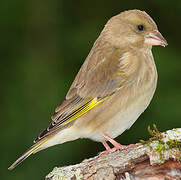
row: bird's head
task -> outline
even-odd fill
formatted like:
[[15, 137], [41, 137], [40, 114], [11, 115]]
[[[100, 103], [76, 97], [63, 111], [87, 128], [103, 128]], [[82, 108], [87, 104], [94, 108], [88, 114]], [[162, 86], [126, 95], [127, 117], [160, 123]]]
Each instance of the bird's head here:
[[164, 46], [168, 45], [166, 41], [158, 30], [157, 26], [150, 16], [145, 12], [144, 11], [136, 10], [131, 10], [120, 13], [119, 15], [118, 15], [111, 18], [105, 26], [103, 33], [105, 37], [105, 39], [111, 43], [115, 46], [123, 48], [123, 47], [128, 48], [135, 48], [150, 47], [150, 48], [154, 45], [159, 45]]

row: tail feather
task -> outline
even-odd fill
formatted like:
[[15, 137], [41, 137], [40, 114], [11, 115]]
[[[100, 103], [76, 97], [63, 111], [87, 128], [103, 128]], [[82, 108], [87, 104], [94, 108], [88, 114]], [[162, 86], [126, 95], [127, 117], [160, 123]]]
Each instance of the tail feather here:
[[8, 170], [12, 170], [13, 169], [18, 165], [32, 154], [33, 154], [39, 151], [39, 147], [40, 149], [42, 145], [50, 139], [48, 138], [44, 138], [46, 139], [43, 139], [37, 143], [32, 146], [18, 158], [8, 169]]

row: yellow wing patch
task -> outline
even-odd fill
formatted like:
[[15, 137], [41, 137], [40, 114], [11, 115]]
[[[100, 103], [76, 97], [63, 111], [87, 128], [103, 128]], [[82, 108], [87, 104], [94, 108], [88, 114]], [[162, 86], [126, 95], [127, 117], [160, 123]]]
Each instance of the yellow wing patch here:
[[69, 118], [68, 116], [68, 118], [64, 123], [65, 125], [76, 119], [84, 114], [99, 104], [106, 100], [109, 96], [108, 96], [104, 98], [100, 100], [99, 100], [96, 98], [95, 98], [91, 100], [90, 100], [82, 106], [73, 112]]
[[60, 126], [64, 126], [68, 124], [84, 114], [99, 104], [106, 100], [109, 96], [105, 96], [107, 97], [101, 99], [95, 98], [90, 98], [83, 102], [83, 103], [80, 107], [76, 109], [71, 113], [62, 119], [58, 122], [58, 120], [56, 123], [52, 122], [49, 126], [49, 127], [45, 129], [45, 130], [40, 133], [40, 135], [33, 141], [36, 143], [47, 136], [49, 136], [49, 135], [54, 133]]

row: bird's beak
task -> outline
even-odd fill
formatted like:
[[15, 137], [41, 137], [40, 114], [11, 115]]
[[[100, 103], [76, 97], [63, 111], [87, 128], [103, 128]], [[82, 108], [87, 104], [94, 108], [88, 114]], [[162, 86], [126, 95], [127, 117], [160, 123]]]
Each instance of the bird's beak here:
[[156, 31], [150, 32], [150, 33], [146, 35], [144, 43], [145, 42], [146, 44], [153, 45], [159, 45], [164, 46], [164, 47], [168, 45], [167, 42], [158, 30], [154, 30]]

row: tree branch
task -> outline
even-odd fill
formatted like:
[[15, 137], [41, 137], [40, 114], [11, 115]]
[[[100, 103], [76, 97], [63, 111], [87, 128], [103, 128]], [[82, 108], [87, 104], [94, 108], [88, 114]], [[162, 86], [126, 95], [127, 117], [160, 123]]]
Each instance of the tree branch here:
[[102, 153], [92, 158], [85, 160], [79, 164], [56, 168], [46, 176], [45, 180], [82, 180], [86, 179], [91, 180], [111, 180], [115, 179], [124, 180], [143, 180], [150, 179], [154, 178], [154, 180], [161, 179], [169, 179], [167, 180], [175, 179], [173, 180], [181, 179], [181, 163], [178, 162], [181, 161], [181, 128], [174, 129], [161, 133], [154, 126], [154, 130], [148, 130], [152, 136], [149, 140], [140, 145], [122, 151], [118, 150], [116, 152], [108, 154]]

